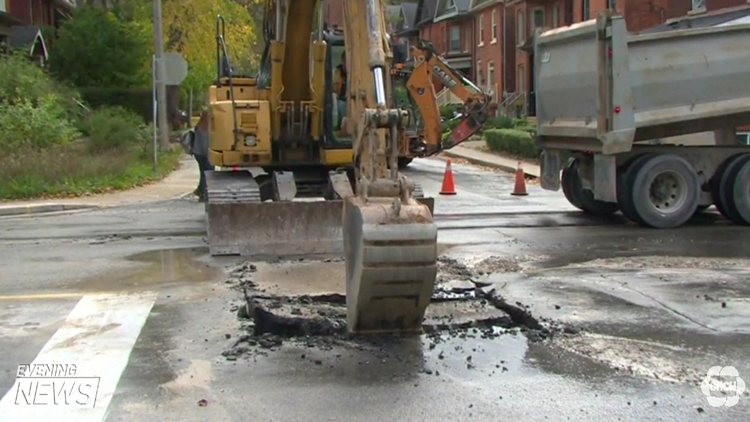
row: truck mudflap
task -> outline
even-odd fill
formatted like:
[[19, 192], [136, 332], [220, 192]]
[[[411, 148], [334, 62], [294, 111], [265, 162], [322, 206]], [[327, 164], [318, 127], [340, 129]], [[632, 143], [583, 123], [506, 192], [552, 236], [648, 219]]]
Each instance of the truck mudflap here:
[[404, 332], [421, 332], [422, 321], [433, 291], [437, 273], [437, 227], [434, 223], [432, 214], [426, 206], [412, 199], [397, 209], [393, 207], [393, 198], [369, 198], [367, 203], [360, 197], [346, 198], [344, 205], [344, 242], [346, 270], [347, 326], [351, 333]]
[[[208, 191], [208, 201], [206, 205], [207, 229], [207, 239], [210, 254], [214, 256], [235, 255], [254, 257], [281, 257], [327, 255], [343, 255], [344, 251], [342, 224], [344, 200], [270, 201], [262, 202], [258, 184], [249, 172], [221, 172], [206, 172]], [[434, 198], [418, 198], [428, 207], [431, 216], [434, 209]]]

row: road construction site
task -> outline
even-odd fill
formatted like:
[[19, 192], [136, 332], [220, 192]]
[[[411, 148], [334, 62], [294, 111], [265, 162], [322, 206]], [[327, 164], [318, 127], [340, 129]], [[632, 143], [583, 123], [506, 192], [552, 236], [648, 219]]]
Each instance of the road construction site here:
[[[0, 302], [0, 385], [4, 395], [0, 407], [4, 420], [14, 420], [18, 364], [66, 359], [83, 371], [98, 369], [100, 378], [96, 408], [75, 420], [140, 421], [328, 420], [333, 421], [518, 420], [741, 421], [750, 408], [747, 390], [733, 407], [711, 407], [700, 385], [710, 367], [734, 366], [742, 377], [750, 373], [748, 362], [750, 295], [746, 237], [710, 207], [681, 228], [664, 231], [637, 227], [620, 215], [589, 217], [571, 207], [560, 192], [545, 191], [529, 180], [526, 196], [513, 196], [514, 175], [454, 159], [455, 195], [440, 195], [447, 162], [441, 158], [415, 160], [405, 173], [434, 198], [439, 254], [437, 283], [419, 336], [356, 336], [347, 334], [344, 262], [340, 256], [255, 260], [234, 256], [211, 257], [207, 249], [204, 206], [191, 196], [157, 199], [63, 212], [0, 217], [0, 262], [4, 272]], [[35, 421], [61, 411], [32, 406]]]

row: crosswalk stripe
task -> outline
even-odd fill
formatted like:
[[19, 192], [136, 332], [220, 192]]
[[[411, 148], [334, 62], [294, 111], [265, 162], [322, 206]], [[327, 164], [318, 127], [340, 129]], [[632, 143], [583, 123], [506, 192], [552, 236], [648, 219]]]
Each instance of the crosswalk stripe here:
[[105, 294], [84, 296], [68, 316], [64, 324], [50, 339], [28, 368], [26, 375], [17, 378], [13, 386], [0, 401], [0, 421], [30, 421], [43, 420], [89, 422], [103, 422], [108, 414], [108, 408], [122, 373], [127, 365], [131, 352], [157, 297], [155, 292], [133, 294]]

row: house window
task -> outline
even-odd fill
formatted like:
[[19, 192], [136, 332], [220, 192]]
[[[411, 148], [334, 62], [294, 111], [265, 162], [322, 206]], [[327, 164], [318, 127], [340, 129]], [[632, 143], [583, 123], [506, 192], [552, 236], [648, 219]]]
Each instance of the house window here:
[[470, 49], [470, 44], [471, 30], [470, 26], [467, 25], [465, 28], [463, 43], [463, 51], [468, 53]]
[[706, 8], [706, 1], [704, 0], [692, 0], [692, 10], [702, 10]]
[[481, 46], [484, 44], [484, 26], [483, 24], [484, 20], [484, 16], [481, 14], [477, 17], [478, 21], [478, 45]]
[[448, 51], [455, 52], [461, 52], [461, 39], [460, 35], [461, 31], [459, 26], [452, 26], [450, 29], [450, 50]]
[[481, 85], [483, 84], [482, 71], [482, 62], [481, 60], [477, 60], [476, 67], [476, 78], [477, 84]]
[[517, 13], [517, 42], [519, 45], [525, 43], [525, 33], [526, 35], [525, 24], [524, 11], [520, 9]]
[[525, 68], [523, 64], [522, 64], [518, 66], [518, 73], [517, 77], [518, 91], [519, 93], [525, 92], [525, 80], [526, 76], [525, 72]]
[[492, 43], [497, 42], [497, 10], [492, 10], [491, 17], [491, 23]]
[[495, 85], [495, 71], [494, 62], [492, 61], [488, 61], [487, 70], [487, 87], [494, 92], [495, 90], [494, 83]]
[[607, 8], [614, 11], [615, 10], [617, 9], [617, 4], [616, 0], [607, 0]]
[[588, 0], [583, 0], [582, 3], [582, 14], [581, 18], [583, 22], [589, 20], [590, 16], [590, 1]]
[[534, 9], [532, 13], [532, 17], [533, 27], [532, 29], [541, 28], [545, 26], [545, 17], [544, 10], [542, 9]]
[[562, 25], [560, 21], [560, 3], [556, 3], [553, 7], [552, 14], [552, 27], [555, 28], [562, 26]]

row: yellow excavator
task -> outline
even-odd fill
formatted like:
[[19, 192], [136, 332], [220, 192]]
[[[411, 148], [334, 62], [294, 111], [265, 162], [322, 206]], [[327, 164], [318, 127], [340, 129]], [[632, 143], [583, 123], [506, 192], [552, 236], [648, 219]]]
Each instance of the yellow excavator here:
[[[343, 3], [347, 82], [345, 116], [335, 120], [336, 98], [333, 88], [334, 59], [322, 20], [314, 22], [325, 0], [266, 0], [263, 34], [266, 42], [259, 73], [253, 77], [234, 73], [224, 39], [224, 20], [217, 16], [217, 79], [209, 89], [209, 161], [220, 169], [206, 173], [208, 242], [211, 255], [244, 255], [262, 257], [344, 254], [346, 262], [346, 287], [349, 331], [355, 332], [392, 331], [418, 331], [436, 281], [437, 228], [433, 221], [433, 198], [424, 198], [415, 183], [398, 171], [399, 149], [414, 138], [426, 145], [420, 156], [435, 154], [442, 148], [441, 138], [428, 129], [441, 125], [429, 72], [426, 83], [413, 84], [409, 91], [430, 98], [419, 107], [421, 115], [438, 121], [424, 121], [416, 135], [407, 135], [407, 127], [416, 125], [408, 109], [393, 107], [393, 56], [386, 29], [382, 0], [348, 0]], [[481, 116], [477, 113], [466, 115], [467, 127], [481, 126]]]

